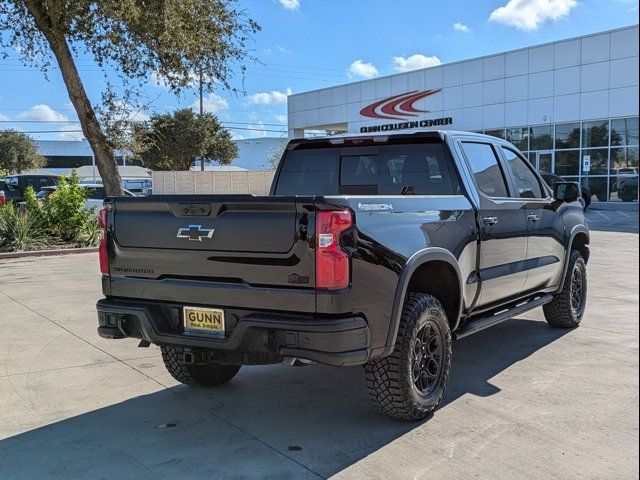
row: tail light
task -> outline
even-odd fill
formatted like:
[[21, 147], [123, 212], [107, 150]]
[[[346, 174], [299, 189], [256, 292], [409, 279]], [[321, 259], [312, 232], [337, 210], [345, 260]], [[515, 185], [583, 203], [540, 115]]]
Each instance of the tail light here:
[[0, 205], [6, 205], [6, 196], [4, 191], [0, 190]]
[[353, 223], [351, 213], [348, 209], [339, 211], [319, 211], [316, 216], [316, 288], [324, 290], [335, 290], [346, 288], [349, 283], [349, 255], [339, 246], [339, 238], [341, 233], [351, 227]]
[[109, 269], [107, 247], [107, 211], [108, 210], [104, 209], [99, 212], [99, 222], [101, 237], [100, 235], [99, 254], [100, 266], [100, 270], [103, 275], [110, 275]]

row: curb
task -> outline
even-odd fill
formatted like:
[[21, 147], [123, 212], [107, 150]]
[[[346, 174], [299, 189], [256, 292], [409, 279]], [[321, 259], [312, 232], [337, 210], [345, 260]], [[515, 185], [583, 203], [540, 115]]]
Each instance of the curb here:
[[69, 249], [47, 250], [20, 252], [14, 252], [0, 253], [0, 260], [7, 259], [13, 259], [34, 257], [57, 256], [87, 253], [95, 253], [99, 251], [99, 248], [95, 247], [90, 247], [88, 248], [75, 248]]

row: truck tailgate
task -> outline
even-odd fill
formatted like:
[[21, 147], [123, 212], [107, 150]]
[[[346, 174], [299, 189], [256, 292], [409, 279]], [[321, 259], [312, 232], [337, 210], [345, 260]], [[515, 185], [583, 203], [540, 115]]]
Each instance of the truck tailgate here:
[[249, 308], [281, 308], [293, 300], [295, 310], [309, 312], [315, 311], [315, 263], [314, 252], [308, 241], [306, 226], [313, 223], [313, 202], [304, 204], [293, 197], [257, 197], [249, 195], [205, 196], [167, 196], [110, 199], [111, 216], [110, 245], [110, 290], [112, 296], [225, 306], [241, 306]]
[[198, 202], [195, 198], [191, 201], [184, 199], [176, 201], [174, 196], [167, 200], [117, 202], [115, 238], [122, 247], [149, 248], [157, 248], [179, 250], [207, 250], [207, 251], [284, 253], [290, 250], [294, 242], [296, 218], [296, 201], [275, 201], [271, 198], [261, 198], [249, 196], [228, 201]]

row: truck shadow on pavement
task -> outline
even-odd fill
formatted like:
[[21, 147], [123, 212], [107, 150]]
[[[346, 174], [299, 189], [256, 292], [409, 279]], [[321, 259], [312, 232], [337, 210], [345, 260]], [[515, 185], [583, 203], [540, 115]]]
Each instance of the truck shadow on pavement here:
[[[20, 434], [0, 442], [0, 478], [14, 479], [51, 478], [155, 478], [325, 478], [342, 470], [406, 434], [430, 436], [429, 422], [413, 423], [394, 421], [379, 414], [368, 400], [362, 367], [337, 369], [323, 366], [288, 367], [278, 365], [267, 367], [244, 367], [231, 383], [214, 391], [179, 386], [138, 397]], [[462, 395], [491, 396], [500, 390], [491, 384], [492, 378], [563, 336], [567, 331], [550, 329], [543, 321], [515, 320], [500, 325], [454, 344], [454, 364], [447, 395], [435, 417], [443, 414]]]

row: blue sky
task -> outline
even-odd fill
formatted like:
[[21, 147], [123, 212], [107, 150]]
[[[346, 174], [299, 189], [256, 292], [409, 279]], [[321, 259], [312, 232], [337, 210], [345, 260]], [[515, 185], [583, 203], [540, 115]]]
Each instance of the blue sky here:
[[[236, 137], [283, 136], [286, 129], [286, 95], [437, 64], [450, 62], [638, 23], [638, 0], [474, 0], [439, 2], [431, 0], [240, 0], [240, 4], [262, 27], [250, 48], [260, 63], [249, 63], [246, 78], [236, 76], [232, 83], [236, 88], [247, 91], [245, 95], [219, 91], [207, 96], [205, 102], [206, 110], [215, 112]], [[0, 62], [0, 128], [14, 128], [32, 133], [35, 139], [76, 139], [80, 137], [75, 115], [58, 72], [52, 69], [48, 82], [40, 71], [20, 65], [14, 56]], [[193, 89], [178, 98], [152, 80], [151, 71], [145, 94], [154, 100], [148, 112], [139, 113], [136, 119], [143, 119], [151, 112], [163, 112], [196, 104], [197, 92]], [[88, 58], [78, 59], [79, 69], [92, 101], [99, 100], [103, 82], [102, 74]]]

